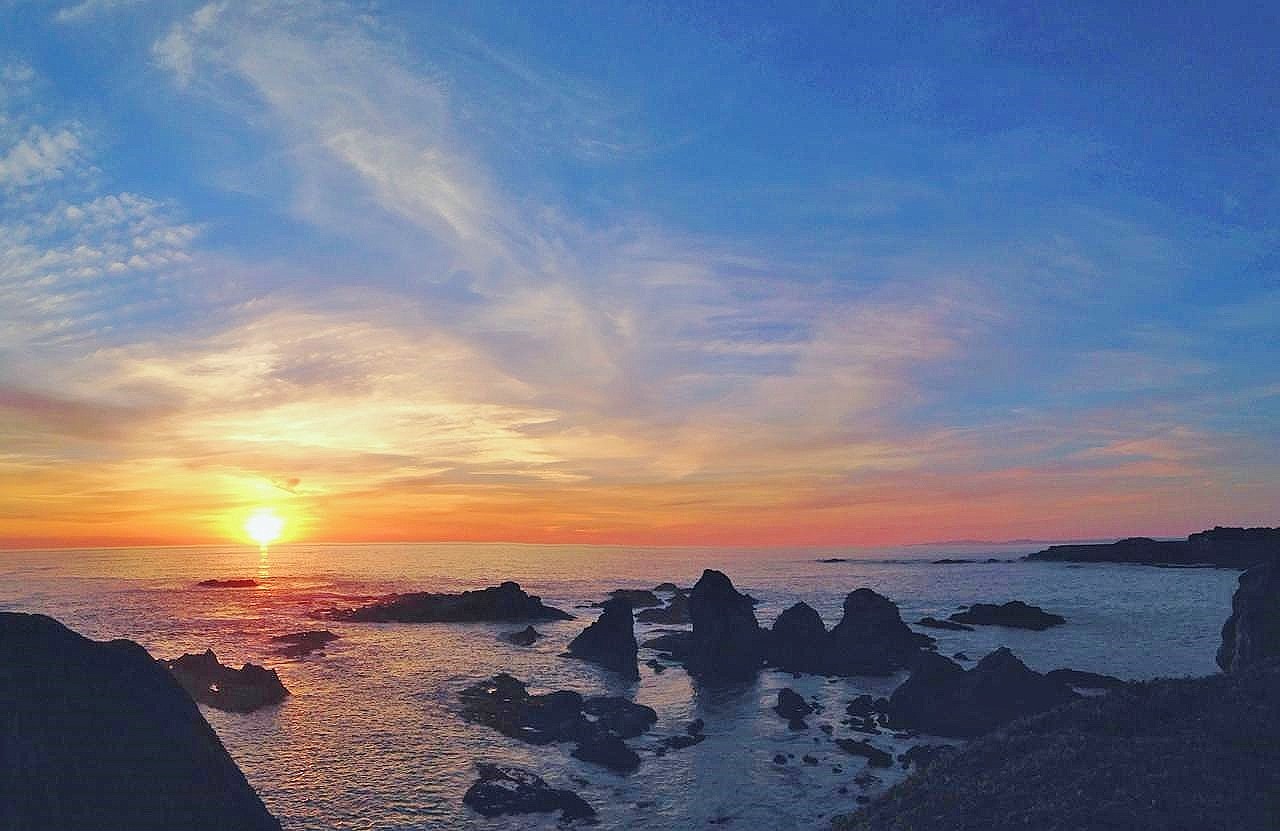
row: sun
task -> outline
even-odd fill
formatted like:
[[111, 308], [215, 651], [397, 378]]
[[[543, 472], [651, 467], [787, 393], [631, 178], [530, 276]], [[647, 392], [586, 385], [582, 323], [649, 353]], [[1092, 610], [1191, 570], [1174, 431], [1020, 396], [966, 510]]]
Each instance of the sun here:
[[244, 524], [244, 529], [248, 536], [263, 548], [280, 538], [286, 521], [270, 508], [261, 508], [252, 512]]

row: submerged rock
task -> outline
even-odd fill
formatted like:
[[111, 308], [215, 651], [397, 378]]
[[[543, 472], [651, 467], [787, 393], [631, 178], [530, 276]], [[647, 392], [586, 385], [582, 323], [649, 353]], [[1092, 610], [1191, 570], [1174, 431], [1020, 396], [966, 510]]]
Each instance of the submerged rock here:
[[1216, 655], [1217, 664], [1226, 672], [1236, 672], [1250, 665], [1272, 657], [1280, 656], [1280, 565], [1273, 561], [1252, 568], [1242, 574], [1232, 600], [1232, 613], [1222, 628], [1222, 643]]
[[246, 588], [255, 587], [259, 585], [257, 580], [249, 578], [238, 578], [234, 579], [211, 579], [200, 581], [196, 586], [207, 588]]
[[327, 630], [311, 630], [302, 632], [294, 633], [271, 637], [270, 641], [282, 644], [277, 650], [278, 654], [289, 657], [301, 657], [323, 648], [329, 643], [340, 638], [339, 636]]
[[351, 609], [320, 612], [318, 616], [330, 619], [358, 622], [405, 622], [409, 623], [547, 620], [572, 620], [573, 616], [557, 608], [544, 605], [539, 597], [525, 593], [516, 582], [507, 581], [498, 586], [456, 594], [412, 593], [390, 595], [371, 604]]
[[515, 645], [524, 646], [530, 646], [543, 636], [531, 625], [524, 629], [513, 632], [508, 632], [503, 635], [503, 639]]
[[0, 612], [0, 819], [0, 827], [11, 829], [124, 829], [135, 831], [167, 831], [178, 828], [196, 831], [279, 831], [280, 827], [257, 796], [192, 701], [172, 676], [137, 644], [130, 641], [97, 642], [86, 639], [47, 616]]
[[245, 713], [267, 706], [282, 702], [289, 694], [275, 671], [248, 662], [239, 670], [221, 664], [212, 649], [200, 654], [185, 654], [176, 659], [159, 661], [172, 674], [194, 700], [220, 710]]
[[1015, 600], [1002, 605], [979, 603], [972, 605], [968, 610], [950, 615], [950, 621], [965, 624], [994, 625], [1035, 630], [1042, 630], [1065, 623], [1066, 619], [1062, 616], [1045, 612], [1042, 608]]
[[569, 790], [551, 788], [543, 779], [528, 771], [517, 767], [477, 763], [479, 779], [468, 789], [463, 798], [463, 803], [487, 818], [507, 814], [516, 814], [561, 812], [561, 819], [565, 821], [595, 817], [596, 811], [577, 794]]
[[689, 673], [705, 679], [745, 679], [755, 674], [763, 663], [763, 636], [754, 614], [752, 598], [737, 591], [727, 576], [720, 572], [708, 569], [696, 583], [689, 597], [690, 615], [693, 627], [685, 662]]
[[1068, 685], [1030, 670], [1005, 647], [988, 655], [967, 671], [947, 658], [924, 652], [913, 666], [911, 676], [896, 689], [889, 700], [889, 713], [893, 724], [940, 736], [965, 738], [980, 735], [1018, 718], [1046, 711], [1079, 697]]
[[638, 647], [634, 632], [634, 624], [631, 604], [624, 598], [616, 598], [606, 602], [599, 618], [570, 642], [567, 655], [593, 662], [618, 672], [626, 677], [635, 679], [639, 677], [637, 657]]

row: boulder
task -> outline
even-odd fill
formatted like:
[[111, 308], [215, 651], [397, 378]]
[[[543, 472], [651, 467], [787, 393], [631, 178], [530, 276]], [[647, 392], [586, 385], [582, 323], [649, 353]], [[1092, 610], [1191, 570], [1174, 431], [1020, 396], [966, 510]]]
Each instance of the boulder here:
[[327, 630], [311, 630], [302, 632], [286, 634], [269, 638], [272, 642], [282, 644], [276, 651], [281, 655], [288, 657], [301, 657], [323, 648], [329, 643], [340, 638], [339, 636]]
[[530, 646], [543, 636], [531, 625], [524, 629], [512, 632], [508, 632], [503, 635], [504, 640], [519, 646]]
[[246, 588], [255, 587], [259, 585], [258, 581], [250, 578], [237, 578], [233, 579], [211, 579], [200, 581], [197, 586], [205, 588]]
[[1222, 628], [1222, 642], [1216, 657], [1218, 665], [1226, 672], [1236, 672], [1250, 665], [1271, 657], [1280, 656], [1280, 566], [1274, 560], [1249, 569], [1240, 576], [1232, 601], [1232, 613]]
[[828, 673], [839, 675], [885, 675], [905, 667], [922, 647], [933, 644], [933, 639], [913, 631], [902, 621], [898, 608], [894, 603], [868, 588], [860, 588], [849, 594], [844, 601], [842, 620], [831, 630], [830, 637]]
[[770, 665], [787, 671], [825, 674], [829, 665], [828, 654], [830, 645], [827, 630], [819, 614], [806, 603], [799, 602], [783, 611], [774, 622], [767, 639], [767, 655]]
[[685, 663], [690, 674], [705, 679], [744, 679], [755, 675], [763, 661], [763, 637], [753, 611], [752, 598], [737, 591], [727, 576], [720, 572], [707, 569], [695, 585], [689, 597], [690, 614], [693, 630]]
[[981, 735], [1018, 718], [1046, 711], [1077, 698], [1077, 694], [1067, 685], [1030, 670], [1005, 647], [986, 656], [968, 671], [946, 658], [930, 653], [922, 653], [913, 664], [911, 676], [896, 689], [889, 700], [889, 714], [893, 724], [940, 736], [966, 738]]
[[529, 771], [516, 767], [477, 763], [479, 779], [465, 792], [463, 803], [487, 818], [507, 814], [549, 813], [560, 811], [562, 821], [591, 818], [596, 815], [595, 810], [573, 791], [552, 788], [542, 779]]
[[132, 641], [95, 642], [82, 637], [48, 616], [0, 612], [0, 829], [127, 829], [143, 831], [243, 829], [247, 831], [279, 831], [280, 827], [257, 796], [193, 702], [170, 673]]
[[688, 595], [683, 592], [676, 592], [665, 607], [644, 609], [636, 614], [636, 620], [641, 622], [674, 625], [690, 624]]
[[600, 617], [569, 643], [567, 655], [596, 663], [632, 679], [639, 678], [637, 657], [638, 647], [634, 632], [634, 623], [631, 604], [624, 598], [615, 598], [604, 603]]
[[789, 720], [802, 720], [813, 712], [813, 707], [806, 702], [800, 695], [790, 688], [784, 688], [778, 692], [777, 703], [773, 709], [782, 717]]
[[222, 710], [244, 713], [282, 702], [289, 694], [275, 671], [248, 662], [239, 670], [221, 664], [212, 649], [200, 654], [185, 654], [176, 659], [160, 661], [195, 701]]
[[544, 605], [539, 597], [525, 593], [516, 582], [507, 581], [498, 586], [457, 594], [413, 593], [389, 595], [371, 604], [352, 609], [320, 611], [317, 616], [328, 619], [358, 622], [404, 622], [408, 623], [552, 620], [572, 620], [573, 616], [559, 609]]
[[968, 610], [950, 615], [950, 621], [963, 624], [994, 625], [1035, 630], [1042, 630], [1065, 623], [1066, 619], [1062, 616], [1045, 612], [1042, 608], [1014, 600], [1001, 605], [981, 603], [973, 604]]

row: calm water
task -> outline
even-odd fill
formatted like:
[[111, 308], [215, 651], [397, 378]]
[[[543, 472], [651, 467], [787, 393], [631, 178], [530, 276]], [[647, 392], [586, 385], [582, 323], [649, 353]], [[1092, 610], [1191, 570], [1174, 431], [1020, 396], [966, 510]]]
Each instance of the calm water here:
[[[532, 768], [555, 786], [573, 788], [599, 810], [602, 828], [690, 828], [730, 818], [735, 828], [822, 827], [829, 816], [854, 808], [854, 796], [887, 786], [900, 774], [877, 772], [880, 782], [868, 788], [853, 783], [863, 761], [840, 752], [818, 729], [794, 733], [770, 710], [779, 687], [789, 686], [828, 705], [810, 724], [839, 724], [845, 701], [862, 692], [887, 695], [901, 678], [828, 681], [764, 672], [754, 684], [714, 688], [694, 684], [678, 667], [658, 675], [642, 665], [640, 682], [624, 683], [586, 663], [557, 657], [597, 611], [573, 608], [618, 587], [648, 588], [667, 579], [690, 586], [704, 567], [721, 568], [744, 590], [762, 599], [756, 615], [767, 626], [786, 605], [805, 599], [834, 625], [845, 593], [866, 585], [897, 601], [909, 622], [926, 614], [944, 617], [963, 603], [1022, 599], [1066, 616], [1069, 624], [1039, 633], [987, 627], [971, 633], [933, 632], [944, 655], [960, 650], [975, 658], [1006, 644], [1036, 670], [1070, 667], [1132, 678], [1208, 674], [1238, 573], [1125, 566], [1009, 563], [942, 566], [928, 561], [942, 556], [1015, 557], [1028, 548], [918, 548], [876, 552], [676, 550], [492, 545], [293, 546], [261, 552], [242, 548], [190, 548], [0, 553], [0, 608], [48, 613], [92, 638], [134, 638], [159, 658], [212, 647], [224, 663], [259, 662], [275, 668], [293, 695], [281, 706], [242, 716], [201, 708], [247, 776], [287, 830], [551, 827], [552, 816], [484, 820], [461, 806], [476, 761], [500, 761]], [[630, 743], [646, 758], [638, 772], [624, 777], [569, 757], [570, 745], [532, 748], [458, 719], [456, 691], [498, 671], [507, 671], [539, 688], [628, 695], [657, 709], [661, 720], [654, 731]], [[268, 637], [317, 626], [307, 612], [398, 590], [456, 591], [495, 584], [513, 578], [548, 602], [581, 615], [577, 621], [537, 624], [547, 637], [531, 649], [508, 645], [497, 636], [518, 626], [477, 624], [334, 624], [341, 637], [324, 655], [289, 661], [273, 655]], [[692, 717], [706, 720], [707, 741], [657, 759], [646, 752], [658, 737], [679, 731]], [[193, 589], [198, 579], [255, 576], [264, 584], [254, 590]], [[885, 736], [872, 741], [896, 753], [911, 745]], [[859, 556], [854, 563], [818, 564], [815, 556]], [[771, 762], [779, 751], [797, 755], [785, 768]], [[797, 764], [805, 752], [822, 760], [816, 767]]]

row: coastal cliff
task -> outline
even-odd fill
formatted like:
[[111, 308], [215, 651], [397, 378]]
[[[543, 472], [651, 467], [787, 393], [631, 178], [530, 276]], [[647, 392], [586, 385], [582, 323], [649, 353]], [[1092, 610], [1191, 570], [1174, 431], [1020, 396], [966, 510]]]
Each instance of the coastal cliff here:
[[1248, 568], [1259, 563], [1280, 558], [1280, 528], [1262, 527], [1248, 528], [1216, 527], [1212, 529], [1191, 534], [1186, 540], [1159, 540], [1143, 537], [1128, 538], [1112, 543], [1055, 545], [1027, 556], [1029, 561], [1085, 562], [1107, 562], [1179, 566], [1207, 565], [1228, 568]]

